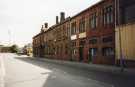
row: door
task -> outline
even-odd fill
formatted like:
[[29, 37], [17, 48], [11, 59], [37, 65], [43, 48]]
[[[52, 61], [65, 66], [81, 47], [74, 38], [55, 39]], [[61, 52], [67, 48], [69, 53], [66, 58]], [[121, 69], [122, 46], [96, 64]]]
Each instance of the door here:
[[83, 47], [80, 47], [79, 50], [79, 61], [83, 61]]

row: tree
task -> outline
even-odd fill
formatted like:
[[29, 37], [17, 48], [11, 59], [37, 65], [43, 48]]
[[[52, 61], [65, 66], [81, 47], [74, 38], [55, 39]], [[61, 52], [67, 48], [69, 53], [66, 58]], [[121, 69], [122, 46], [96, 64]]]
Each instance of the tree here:
[[13, 53], [17, 53], [19, 50], [18, 46], [15, 44], [11, 46], [11, 52]]

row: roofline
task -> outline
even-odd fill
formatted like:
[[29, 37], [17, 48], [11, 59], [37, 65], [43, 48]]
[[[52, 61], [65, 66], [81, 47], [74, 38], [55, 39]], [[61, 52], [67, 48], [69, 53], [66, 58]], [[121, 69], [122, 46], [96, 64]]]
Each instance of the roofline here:
[[86, 11], [104, 2], [106, 0], [102, 0], [98, 2], [97, 3], [90, 6], [77, 14], [71, 17], [66, 18], [65, 21], [59, 23], [51, 26], [52, 27], [47, 28], [49, 29], [44, 32], [41, 32], [34, 36], [33, 39], [44, 33], [45, 33], [53, 29], [55, 28], [53, 27], [56, 27], [70, 20], [71, 20], [79, 15], [84, 13]]
[[39, 33], [34, 36], [33, 35], [33, 39], [39, 36], [41, 34]]
[[97, 3], [92, 5], [85, 9], [81, 11], [77, 14], [71, 17], [71, 19], [75, 18], [76, 17], [81, 14], [82, 14], [86, 11], [100, 4], [104, 2], [106, 0], [102, 0], [98, 2]]
[[64, 21], [57, 24], [53, 25], [52, 26], [48, 28], [49, 29], [44, 32], [41, 32], [34, 36], [33, 39], [37, 37], [42, 34], [54, 29], [54, 27], [56, 27], [70, 20], [70, 17], [67, 17]]

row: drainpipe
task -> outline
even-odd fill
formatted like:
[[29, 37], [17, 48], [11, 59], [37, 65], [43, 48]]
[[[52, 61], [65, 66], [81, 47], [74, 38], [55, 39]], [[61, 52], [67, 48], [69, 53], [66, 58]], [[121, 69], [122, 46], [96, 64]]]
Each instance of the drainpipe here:
[[71, 39], [71, 19], [69, 19], [69, 43], [70, 55], [70, 61], [72, 61], [72, 52]]
[[71, 17], [69, 20], [69, 35], [68, 39], [69, 43], [69, 48], [70, 54], [69, 52], [70, 60], [71, 62], [72, 60], [72, 51], [71, 38]]
[[125, 71], [124, 70], [123, 59], [122, 50], [122, 46], [121, 42], [122, 44], [121, 39], [121, 34], [120, 21], [120, 0], [115, 0], [115, 30], [117, 27], [117, 19], [118, 21], [118, 27], [119, 37], [119, 41], [120, 55], [120, 62], [121, 72]]

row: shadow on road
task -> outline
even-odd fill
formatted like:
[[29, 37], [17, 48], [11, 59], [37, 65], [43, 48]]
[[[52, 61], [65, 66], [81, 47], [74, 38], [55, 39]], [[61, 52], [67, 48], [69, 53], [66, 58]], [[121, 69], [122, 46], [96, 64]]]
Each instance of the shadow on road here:
[[[65, 72], [74, 77], [74, 76], [87, 78], [93, 80], [100, 82], [109, 84], [114, 85], [110, 87], [135, 87], [135, 76], [127, 75], [119, 74], [107, 73], [103, 72], [91, 71], [87, 71], [78, 69], [71, 67], [65, 66], [58, 64], [56, 64], [49, 62], [42, 61], [27, 57], [16, 57], [14, 58], [31, 64], [38, 66], [42, 68], [48, 69], [53, 71], [49, 77], [48, 78], [43, 87], [58, 87], [54, 84], [56, 84], [60, 83], [62, 86], [59, 87], [65, 87], [64, 84], [66, 84], [67, 83], [62, 83], [56, 78], [54, 74], [56, 74], [57, 71], [55, 70], [60, 70], [58, 71], [63, 73], [62, 74]], [[107, 86], [102, 86], [105, 87], [109, 87]], [[77, 87], [81, 87], [83, 86], [79, 86]], [[72, 86], [75, 87], [77, 86]], [[98, 86], [93, 86], [96, 87]], [[64, 82], [63, 80], [62, 82]], [[70, 87], [72, 87], [71, 85]], [[90, 87], [89, 85], [88, 87]]]

